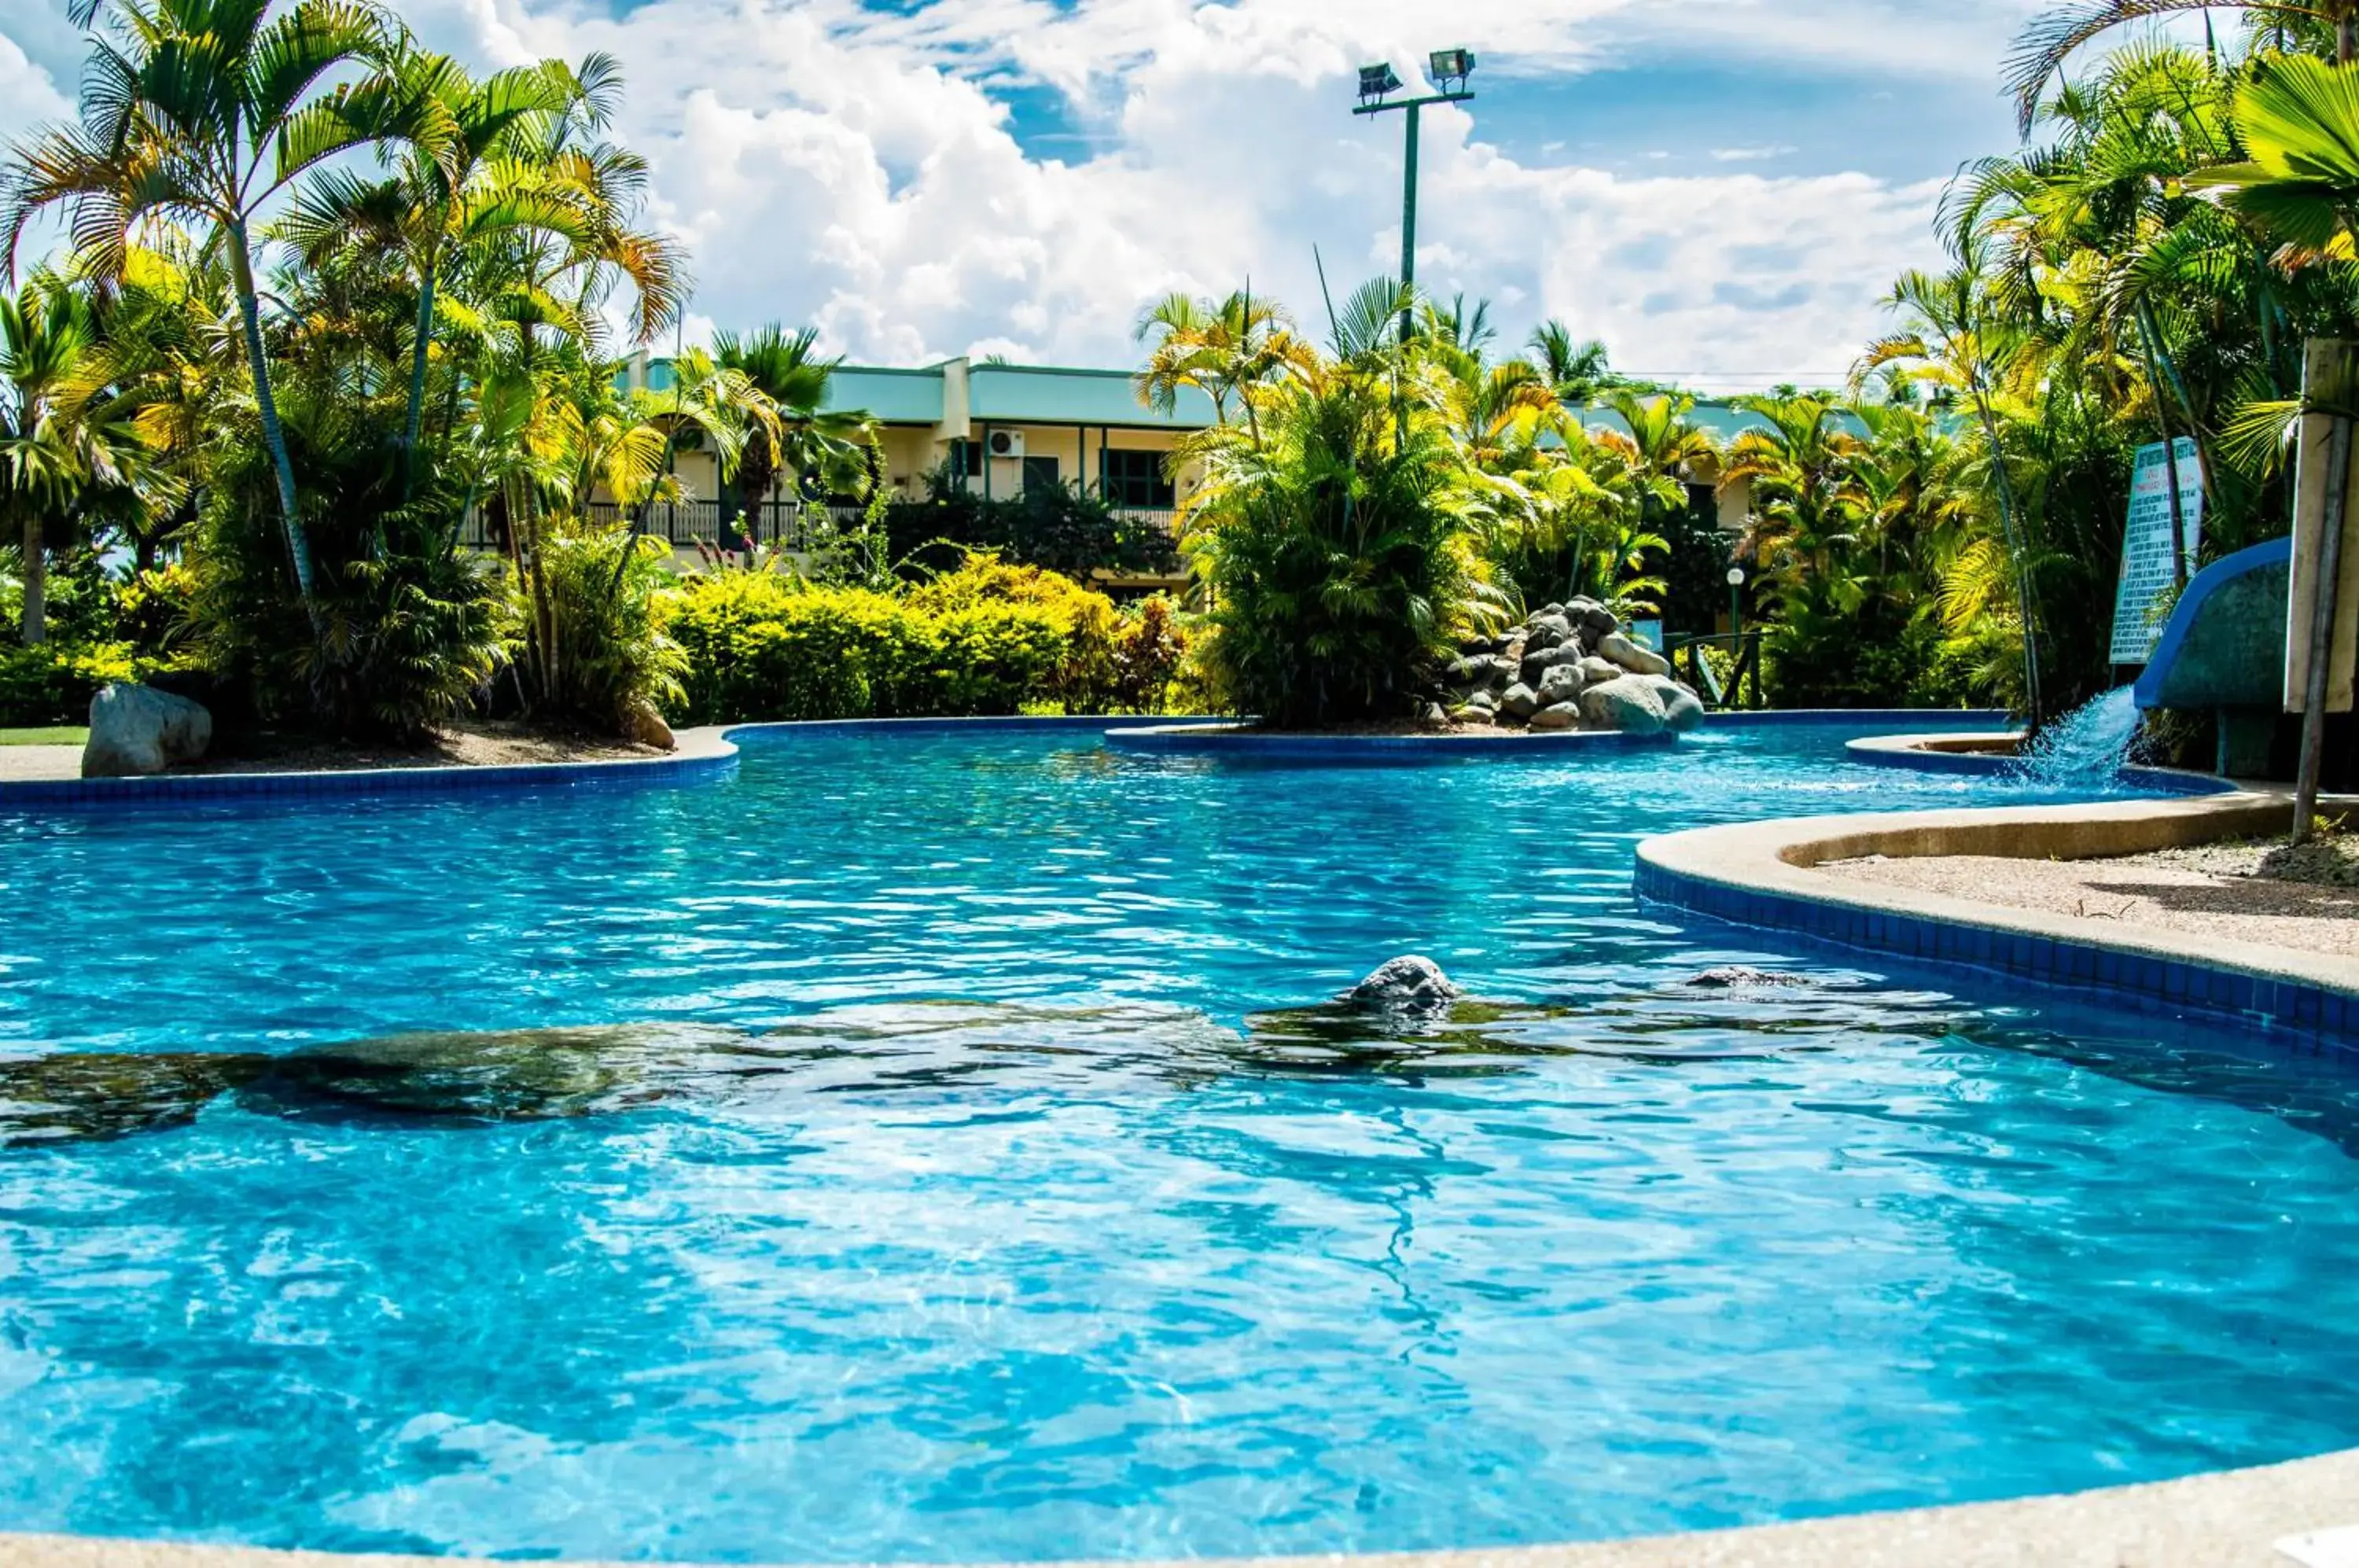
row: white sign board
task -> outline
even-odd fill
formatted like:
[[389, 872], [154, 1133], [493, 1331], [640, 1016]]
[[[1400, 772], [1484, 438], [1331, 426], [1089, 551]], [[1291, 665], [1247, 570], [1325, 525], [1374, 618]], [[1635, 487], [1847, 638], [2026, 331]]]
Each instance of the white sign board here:
[[[2162, 623], [2153, 612], [2181, 579], [2172, 561], [2173, 517], [2169, 492], [2169, 459], [2161, 442], [2141, 448], [2136, 456], [2112, 635], [2110, 662], [2120, 667], [2147, 664], [2161, 637]], [[2192, 576], [2200, 546], [2203, 495], [2199, 450], [2192, 441], [2182, 437], [2176, 441], [2185, 576]]]

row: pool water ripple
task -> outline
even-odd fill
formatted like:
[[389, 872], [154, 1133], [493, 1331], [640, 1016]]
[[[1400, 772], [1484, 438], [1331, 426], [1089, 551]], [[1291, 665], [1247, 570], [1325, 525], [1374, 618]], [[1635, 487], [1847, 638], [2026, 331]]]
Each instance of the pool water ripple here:
[[[1560, 762], [1319, 769], [1112, 755], [1083, 735], [752, 736], [735, 778], [684, 788], [0, 821], [0, 1527], [341, 1549], [699, 1561], [1010, 1561], [1458, 1546], [1616, 1536], [2158, 1478], [2359, 1443], [2359, 1078], [2206, 1027], [1921, 975], [1873, 974], [1661, 918], [1629, 898], [1630, 847], [1648, 832], [1795, 811], [2054, 799], [2026, 787], [1854, 768], [1835, 730], [1787, 729]], [[1384, 957], [1430, 953], [1483, 999], [1442, 1025], [1380, 1029], [1321, 1004]], [[1808, 985], [1723, 992], [1688, 983], [1725, 962], [1792, 971]]]

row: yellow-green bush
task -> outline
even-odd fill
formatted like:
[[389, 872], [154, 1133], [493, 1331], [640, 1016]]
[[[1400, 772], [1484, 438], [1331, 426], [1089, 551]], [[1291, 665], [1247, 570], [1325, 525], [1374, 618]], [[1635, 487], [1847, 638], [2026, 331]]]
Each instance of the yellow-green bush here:
[[138, 680], [158, 665], [158, 661], [141, 659], [128, 643], [109, 642], [77, 646], [51, 643], [37, 647], [0, 644], [0, 727], [80, 724], [86, 718], [92, 699], [104, 684]]
[[821, 585], [772, 572], [719, 572], [687, 581], [669, 630], [689, 656], [684, 717], [691, 723], [1100, 712], [1160, 706], [1186, 640], [1168, 603], [1125, 616], [1107, 598], [1055, 573], [971, 554], [959, 569], [898, 593]]

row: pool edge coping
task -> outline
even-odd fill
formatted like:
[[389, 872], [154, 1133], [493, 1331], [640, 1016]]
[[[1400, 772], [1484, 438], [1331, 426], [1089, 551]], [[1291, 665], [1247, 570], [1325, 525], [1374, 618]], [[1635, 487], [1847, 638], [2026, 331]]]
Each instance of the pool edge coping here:
[[1974, 808], [1780, 819], [1702, 828], [1646, 839], [1637, 847], [1635, 889], [1642, 902], [1867, 953], [2128, 997], [2267, 1031], [2287, 1031], [2359, 1052], [2359, 960], [2229, 938], [2137, 927], [2105, 932], [2072, 918], [1928, 891], [1843, 878], [1816, 868], [1821, 863], [1880, 854], [1906, 856], [1997, 854], [2008, 858], [2094, 858], [2283, 830], [2291, 802], [2281, 793], [2241, 788], [2231, 792], [2050, 806]]
[[[244, 800], [395, 797], [623, 782], [686, 781], [725, 774], [740, 754], [735, 736], [770, 733], [960, 733], [1095, 731], [1118, 748], [1143, 750], [1220, 750], [1301, 757], [1397, 756], [1427, 752], [1454, 756], [1528, 756], [1568, 742], [1628, 746], [1669, 746], [1676, 736], [1629, 737], [1603, 731], [1503, 736], [1249, 736], [1234, 733], [1240, 721], [1219, 716], [1167, 718], [1142, 724], [1140, 715], [986, 715], [983, 716], [745, 722], [685, 728], [675, 733], [675, 750], [667, 754], [572, 761], [261, 772], [175, 773], [131, 778], [0, 779], [0, 810], [49, 806], [102, 806]], [[1951, 717], [1967, 722], [2004, 717], [1992, 710], [1775, 710], [1715, 713], [1707, 725], [1862, 724], [1870, 727]], [[1187, 743], [1193, 731], [1221, 732], [1212, 746]]]
[[[2274, 1544], [2298, 1536], [2347, 1526], [2359, 1517], [2359, 1450], [2345, 1450], [2270, 1465], [2126, 1486], [1921, 1508], [1844, 1514], [1772, 1524], [1603, 1541], [1279, 1557], [973, 1565], [977, 1568], [2115, 1568], [2133, 1562], [2142, 1568], [2288, 1568]], [[0, 1568], [444, 1568], [487, 1559], [302, 1550], [29, 1532], [0, 1534]], [[625, 1568], [603, 1559], [552, 1559], [577, 1568]]]
[[589, 784], [683, 782], [726, 773], [740, 756], [736, 736], [775, 732], [869, 731], [883, 733], [1094, 732], [1136, 721], [1130, 716], [1046, 715], [752, 722], [691, 727], [674, 732], [675, 748], [669, 753], [571, 761], [310, 770], [164, 774], [142, 777], [0, 780], [0, 809], [272, 800], [399, 797], [439, 792], [463, 794], [495, 789], [562, 788]]

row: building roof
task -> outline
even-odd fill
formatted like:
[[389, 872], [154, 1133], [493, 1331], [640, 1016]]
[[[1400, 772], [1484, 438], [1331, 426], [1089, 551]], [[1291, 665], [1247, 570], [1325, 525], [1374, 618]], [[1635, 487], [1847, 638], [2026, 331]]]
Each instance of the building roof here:
[[1190, 429], [1211, 426], [1216, 418], [1211, 398], [1197, 388], [1182, 387], [1169, 415], [1140, 403], [1129, 372], [979, 363], [969, 366], [969, 397], [972, 420]]
[[861, 409], [887, 423], [935, 425], [943, 420], [945, 401], [945, 377], [942, 366], [916, 369], [843, 365], [830, 377], [827, 399], [828, 412]]
[[[969, 423], [1056, 424], [1186, 430], [1209, 427], [1216, 421], [1210, 397], [1194, 387], [1180, 388], [1173, 410], [1168, 414], [1139, 403], [1129, 371], [954, 361], [920, 368], [842, 365], [830, 377], [826, 405], [829, 412], [864, 411], [886, 424], [936, 426], [943, 423], [949, 404], [948, 387], [951, 366], [964, 366]], [[668, 358], [650, 358], [645, 367], [646, 386], [659, 392], [671, 386], [671, 365]]]

